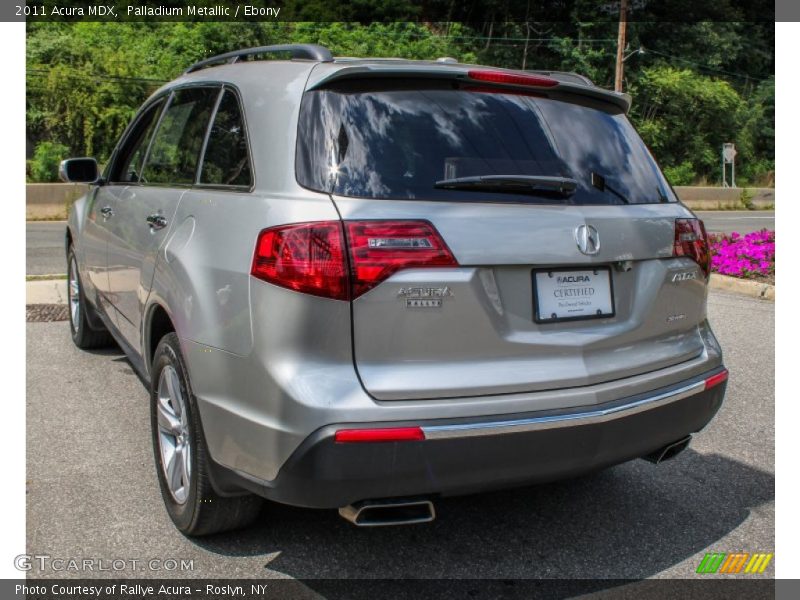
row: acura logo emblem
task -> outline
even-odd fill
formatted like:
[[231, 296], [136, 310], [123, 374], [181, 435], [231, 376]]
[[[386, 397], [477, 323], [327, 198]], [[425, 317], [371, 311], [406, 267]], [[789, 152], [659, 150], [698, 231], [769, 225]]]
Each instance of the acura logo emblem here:
[[598, 231], [592, 225], [579, 225], [575, 231], [575, 237], [579, 250], [586, 255], [596, 255], [600, 249], [600, 243]]

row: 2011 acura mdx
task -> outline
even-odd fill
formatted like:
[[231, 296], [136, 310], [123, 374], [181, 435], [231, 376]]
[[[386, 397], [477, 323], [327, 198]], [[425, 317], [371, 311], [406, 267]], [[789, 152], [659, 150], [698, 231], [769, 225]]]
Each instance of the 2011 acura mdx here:
[[91, 183], [88, 193], [73, 205], [66, 235], [72, 338], [81, 349], [116, 341], [151, 388], [151, 425], [156, 467], [166, 508], [179, 530], [196, 536], [245, 525], [257, 515], [262, 498], [304, 507], [335, 508], [358, 526], [431, 521], [436, 497], [556, 480], [645, 456], [656, 462], [679, 453], [716, 413], [725, 393], [727, 371], [705, 313], [710, 261], [704, 226], [678, 199], [628, 119], [629, 96], [602, 90], [575, 73], [513, 71], [458, 63], [453, 60], [337, 59], [320, 46], [290, 45], [237, 51], [198, 63], [149, 98], [122, 137], [101, 175], [93, 158], [68, 159], [61, 167], [64, 180]]

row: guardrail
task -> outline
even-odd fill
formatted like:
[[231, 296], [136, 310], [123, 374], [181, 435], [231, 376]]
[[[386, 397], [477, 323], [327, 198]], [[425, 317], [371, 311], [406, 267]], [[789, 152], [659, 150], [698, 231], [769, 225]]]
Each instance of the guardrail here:
[[[771, 188], [733, 188], [682, 186], [676, 186], [675, 190], [679, 197], [689, 208], [697, 210], [717, 210], [754, 208], [758, 209], [775, 208], [775, 190]], [[31, 184], [26, 185], [26, 219], [31, 220], [52, 220], [65, 219], [70, 205], [88, 189], [87, 185], [56, 183]]]

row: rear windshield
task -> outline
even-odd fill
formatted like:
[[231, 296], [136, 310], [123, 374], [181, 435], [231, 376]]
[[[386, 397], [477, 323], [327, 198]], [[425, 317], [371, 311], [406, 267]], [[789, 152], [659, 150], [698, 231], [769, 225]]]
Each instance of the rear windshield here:
[[[447, 82], [383, 82], [351, 83], [304, 93], [300, 114], [296, 162], [297, 181], [306, 188], [351, 197], [456, 201], [530, 202], [580, 204], [608, 204], [673, 202], [677, 200], [647, 149], [626, 116], [612, 106], [574, 96], [568, 100], [508, 93], [484, 88], [464, 89]], [[474, 190], [437, 189], [434, 185], [439, 180], [486, 175], [518, 175], [572, 178], [578, 186], [569, 197]]]

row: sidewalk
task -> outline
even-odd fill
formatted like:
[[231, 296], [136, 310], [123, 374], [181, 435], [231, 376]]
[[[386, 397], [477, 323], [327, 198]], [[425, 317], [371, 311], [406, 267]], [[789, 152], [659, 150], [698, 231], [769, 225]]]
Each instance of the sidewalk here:
[[58, 279], [60, 280], [26, 281], [26, 305], [37, 304], [66, 304], [68, 300], [66, 279]]

